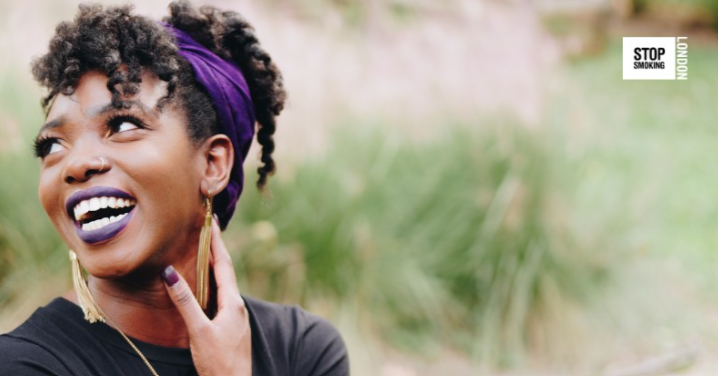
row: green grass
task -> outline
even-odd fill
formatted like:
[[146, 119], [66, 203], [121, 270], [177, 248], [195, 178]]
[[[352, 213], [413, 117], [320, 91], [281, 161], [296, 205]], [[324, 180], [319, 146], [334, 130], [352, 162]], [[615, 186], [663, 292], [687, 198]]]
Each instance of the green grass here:
[[690, 46], [689, 81], [622, 81], [620, 69], [620, 41], [613, 44], [603, 57], [573, 65], [569, 71], [567, 81], [580, 83], [559, 108], [557, 118], [581, 118], [586, 122], [580, 125], [592, 129], [584, 166], [586, 185], [603, 192], [592, 192], [594, 204], [585, 201], [585, 211], [605, 215], [608, 207], [615, 211], [615, 217], [632, 226], [625, 229], [633, 245], [659, 257], [673, 257], [691, 269], [701, 271], [690, 278], [701, 279], [708, 286], [718, 282], [710, 269], [718, 262], [715, 247], [718, 243], [718, 234], [714, 229], [718, 221], [718, 201], [714, 192], [718, 177], [714, 161], [718, 159], [718, 133], [715, 99], [718, 94], [718, 77], [714, 63], [718, 57], [718, 50]]
[[[250, 192], [241, 202], [239, 226], [243, 245], [254, 236], [265, 239], [241, 250], [242, 274], [246, 276], [247, 289], [279, 300], [309, 302], [318, 297], [360, 308], [364, 327], [401, 347], [420, 350], [427, 344], [443, 343], [465, 350], [488, 362], [510, 365], [521, 361], [533, 326], [541, 326], [542, 306], [584, 301], [603, 285], [611, 269], [604, 259], [590, 254], [594, 244], [574, 236], [567, 221], [572, 215], [559, 181], [565, 174], [555, 169], [563, 165], [554, 139], [530, 131], [510, 122], [497, 120], [480, 125], [481, 131], [469, 131], [467, 125], [449, 125], [429, 143], [409, 144], [405, 135], [371, 123], [351, 123], [338, 132], [325, 156], [301, 164], [292, 176], [272, 183], [273, 200], [265, 203]], [[306, 271], [306, 275], [293, 279], [291, 269]]]
[[677, 19], [688, 16], [688, 18], [694, 22], [699, 21], [707, 22], [714, 27], [718, 27], [718, 0], [634, 0], [636, 10], [640, 13], [662, 8], [664, 12], [672, 11], [672, 18]]
[[39, 96], [34, 86], [24, 85], [10, 76], [0, 77], [0, 114], [4, 115], [3, 125], [0, 129], [0, 205], [0, 313], [0, 331], [5, 331], [13, 328], [39, 305], [48, 302], [49, 298], [63, 293], [69, 286], [69, 279], [62, 278], [67, 266], [67, 251], [40, 205], [37, 196], [39, 164], [32, 154], [30, 143], [43, 119], [38, 100]]
[[718, 302], [715, 288], [718, 284], [715, 271], [718, 260], [717, 246], [718, 202], [713, 190], [718, 182], [718, 172], [713, 161], [718, 159], [718, 129], [715, 125], [715, 99], [718, 92], [718, 80], [714, 63], [718, 57], [718, 49], [690, 44], [689, 81], [623, 81], [621, 69], [621, 40], [614, 40], [602, 56], [568, 65], [561, 86], [562, 90], [552, 108], [551, 122], [567, 130], [572, 140], [573, 158], [578, 166], [573, 207], [580, 217], [585, 231], [602, 228], [613, 241], [618, 256], [612, 266], [614, 278], [602, 306], [590, 308], [616, 346], [603, 346], [603, 364], [628, 352], [640, 357], [651, 357], [691, 341], [699, 341], [712, 350], [718, 336], [713, 327], [704, 323], [714, 317]]

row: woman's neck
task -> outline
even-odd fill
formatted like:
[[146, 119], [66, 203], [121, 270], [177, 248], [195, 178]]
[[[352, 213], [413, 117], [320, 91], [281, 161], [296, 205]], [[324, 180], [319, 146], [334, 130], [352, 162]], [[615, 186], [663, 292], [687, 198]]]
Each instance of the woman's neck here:
[[[112, 326], [112, 322], [126, 335], [144, 342], [162, 346], [184, 348], [189, 348], [189, 337], [184, 321], [167, 293], [165, 285], [158, 273], [156, 278], [151, 278], [140, 283], [114, 279], [101, 279], [90, 276], [88, 280], [90, 290], [96, 302], [104, 312], [112, 321], [107, 323]], [[175, 268], [185, 279], [194, 292], [195, 287], [196, 265], [194, 260], [172, 264]], [[64, 295], [69, 300], [77, 303], [77, 299], [73, 290]]]

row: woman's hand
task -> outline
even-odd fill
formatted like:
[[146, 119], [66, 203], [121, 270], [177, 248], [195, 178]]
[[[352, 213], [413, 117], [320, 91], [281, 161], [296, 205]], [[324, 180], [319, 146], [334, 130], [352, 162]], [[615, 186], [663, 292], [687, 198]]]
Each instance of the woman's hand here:
[[211, 250], [213, 258], [212, 264], [217, 286], [217, 314], [211, 321], [202, 310], [185, 280], [170, 266], [162, 273], [169, 295], [185, 321], [189, 334], [191, 352], [195, 367], [200, 376], [251, 375], [252, 371], [251, 356], [251, 336], [248, 312], [239, 291], [231, 259], [221, 238], [219, 227], [215, 219], [212, 226]]

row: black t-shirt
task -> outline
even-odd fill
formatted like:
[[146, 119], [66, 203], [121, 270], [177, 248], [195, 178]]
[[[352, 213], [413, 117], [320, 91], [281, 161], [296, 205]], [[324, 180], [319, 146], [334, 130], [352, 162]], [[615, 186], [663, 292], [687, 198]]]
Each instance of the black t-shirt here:
[[[80, 307], [63, 298], [56, 298], [48, 305], [37, 310], [27, 321], [11, 332], [0, 336], [0, 375], [24, 376], [45, 375], [126, 375], [130, 376], [151, 375], [147, 366], [116, 330], [104, 323], [91, 324], [86, 321]], [[348, 358], [345, 346], [337, 330], [327, 321], [295, 306], [287, 306], [244, 297], [249, 314], [252, 337], [253, 376], [325, 375], [340, 376], [349, 374]], [[196, 375], [189, 349], [163, 347], [132, 339], [134, 343], [146, 357], [160, 376], [175, 376]]]

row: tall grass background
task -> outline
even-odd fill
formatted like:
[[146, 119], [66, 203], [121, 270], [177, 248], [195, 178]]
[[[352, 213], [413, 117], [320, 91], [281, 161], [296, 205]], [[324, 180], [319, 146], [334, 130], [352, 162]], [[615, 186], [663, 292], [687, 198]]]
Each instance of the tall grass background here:
[[532, 321], [550, 310], [587, 299], [609, 277], [608, 258], [589, 251], [597, 245], [572, 233], [568, 194], [561, 186], [560, 156], [541, 135], [530, 132], [512, 122], [498, 120], [479, 131], [451, 123], [430, 141], [407, 145], [405, 135], [368, 122], [352, 124], [332, 137], [333, 143], [323, 158], [305, 161], [293, 172], [290, 180], [272, 185], [272, 200], [246, 197], [240, 219], [248, 233], [236, 235], [242, 239], [255, 239], [257, 247], [245, 247], [240, 256], [248, 287], [278, 300], [312, 302], [316, 297], [354, 306], [364, 328], [404, 348], [418, 350], [428, 344], [450, 344], [486, 360], [512, 363], [522, 356], [526, 339], [533, 337], [531, 331], [544, 329], [542, 320]]

